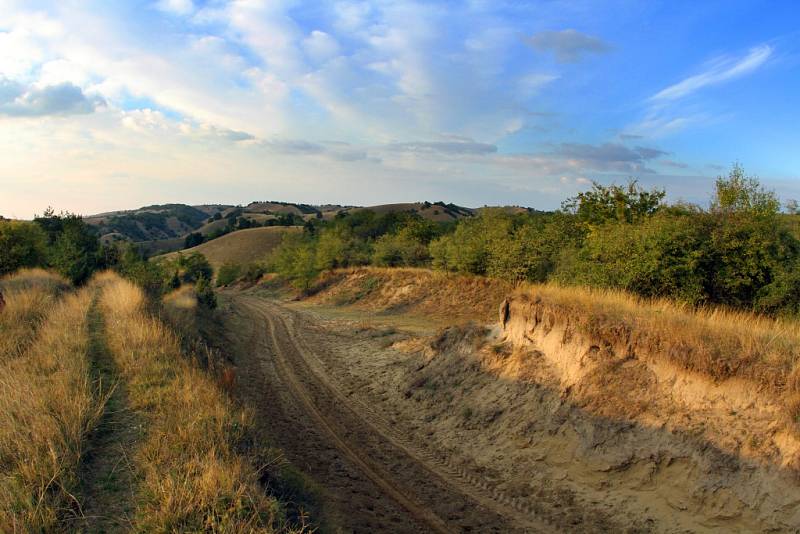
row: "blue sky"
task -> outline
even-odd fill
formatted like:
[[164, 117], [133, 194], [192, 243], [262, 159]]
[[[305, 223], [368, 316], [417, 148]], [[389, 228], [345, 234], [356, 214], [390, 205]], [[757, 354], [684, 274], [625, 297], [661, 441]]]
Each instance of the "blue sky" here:
[[464, 205], [515, 204], [551, 209], [595, 180], [605, 183], [635, 178], [645, 184], [666, 188], [671, 198], [704, 203], [716, 177], [737, 161], [785, 198], [800, 198], [798, 124], [800, 120], [800, 6], [795, 2], [515, 1], [432, 2], [145, 0], [126, 2], [0, 0], [0, 214], [27, 218], [49, 205], [86, 214], [161, 202], [234, 203], [273, 199], [319, 203], [367, 204], [421, 200], [446, 200]]

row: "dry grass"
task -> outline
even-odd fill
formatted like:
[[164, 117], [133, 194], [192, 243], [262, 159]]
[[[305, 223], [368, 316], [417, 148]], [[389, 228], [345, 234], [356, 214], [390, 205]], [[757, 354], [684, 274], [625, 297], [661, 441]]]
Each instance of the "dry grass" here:
[[246, 455], [241, 451], [251, 423], [248, 415], [234, 406], [213, 381], [182, 356], [179, 340], [165, 325], [145, 312], [145, 297], [141, 290], [126, 281], [107, 275], [99, 303], [105, 316], [108, 348], [127, 385], [129, 406], [146, 421], [143, 439], [131, 456], [140, 481], [133, 527], [139, 531], [160, 531], [271, 532], [281, 520], [279, 503], [267, 496], [260, 485], [252, 446]]
[[380, 312], [401, 312], [458, 322], [474, 320], [487, 322], [494, 319], [500, 302], [512, 289], [511, 285], [499, 280], [477, 276], [459, 275], [424, 269], [363, 267], [339, 270], [323, 275], [315, 288], [316, 292], [309, 300], [320, 302], [354, 306]]
[[[77, 472], [86, 438], [102, 411], [103, 399], [97, 393], [89, 375], [87, 318], [92, 296], [88, 289], [66, 296], [57, 304], [39, 329], [39, 335], [22, 356], [0, 361], [0, 530], [8, 532], [48, 532], [62, 529], [61, 520], [80, 513], [80, 507], [73, 496], [78, 480]], [[29, 314], [40, 318], [45, 312], [38, 308], [43, 301], [52, 307], [52, 299], [39, 296], [39, 286], [33, 285], [30, 290], [37, 296], [30, 299], [38, 304], [25, 308], [38, 310]]]
[[34, 339], [37, 330], [46, 315], [53, 307], [60, 294], [68, 287], [67, 281], [55, 274], [39, 269], [26, 269], [0, 280], [0, 290], [5, 304], [0, 312], [0, 363], [20, 356]]
[[[236, 231], [181, 252], [185, 254], [195, 252], [203, 254], [215, 270], [225, 263], [231, 263], [243, 265], [265, 259], [271, 251], [281, 243], [284, 233], [300, 231], [300, 227], [262, 227]], [[172, 259], [179, 253], [171, 253], [160, 257], [156, 259]]]
[[622, 353], [629, 352], [664, 358], [684, 369], [703, 374], [717, 381], [736, 377], [752, 381], [777, 393], [791, 397], [800, 393], [800, 322], [770, 318], [749, 313], [713, 308], [696, 310], [670, 301], [641, 299], [623, 292], [551, 285], [521, 287], [516, 296], [530, 305], [530, 317], [543, 324], [558, 324], [567, 331], [582, 333], [597, 346], [613, 348]]

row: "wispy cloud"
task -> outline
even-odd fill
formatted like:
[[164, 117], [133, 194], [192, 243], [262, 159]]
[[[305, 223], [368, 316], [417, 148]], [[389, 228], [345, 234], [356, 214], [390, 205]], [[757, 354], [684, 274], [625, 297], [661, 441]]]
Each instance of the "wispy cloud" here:
[[618, 143], [606, 143], [599, 145], [595, 145], [579, 143], [561, 143], [548, 155], [558, 158], [563, 158], [572, 167], [584, 172], [589, 171], [635, 173], [650, 173], [655, 172], [646, 166], [649, 161], [657, 159], [669, 153], [655, 148], [638, 146], [631, 148]]
[[707, 70], [687, 78], [660, 91], [651, 97], [649, 101], [656, 102], [673, 101], [689, 95], [705, 87], [720, 84], [753, 72], [765, 64], [773, 54], [773, 48], [765, 44], [753, 48], [744, 56], [740, 58], [720, 58], [712, 62]]

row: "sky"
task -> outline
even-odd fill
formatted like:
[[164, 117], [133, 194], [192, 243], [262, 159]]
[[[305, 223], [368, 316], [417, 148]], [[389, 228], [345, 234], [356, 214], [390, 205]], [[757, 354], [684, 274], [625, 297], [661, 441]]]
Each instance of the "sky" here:
[[607, 184], [636, 179], [645, 186], [665, 188], [670, 199], [706, 204], [716, 178], [737, 162], [785, 199], [800, 197], [800, 5], [795, 1], [686, 1], [594, 0], [422, 2], [406, 1], [193, 0], [77, 1], [0, 0], [0, 215], [27, 219], [47, 208], [89, 214], [166, 202], [235, 204], [266, 200], [356, 205], [441, 200], [471, 207], [511, 204], [550, 210], [595, 181]]

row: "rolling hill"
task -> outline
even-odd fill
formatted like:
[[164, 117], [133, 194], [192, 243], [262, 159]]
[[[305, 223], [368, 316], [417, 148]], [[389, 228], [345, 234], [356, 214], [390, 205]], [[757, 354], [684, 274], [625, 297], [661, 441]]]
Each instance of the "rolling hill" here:
[[129, 241], [135, 243], [150, 254], [166, 253], [181, 249], [185, 238], [190, 233], [197, 232], [207, 237], [222, 233], [229, 224], [243, 218], [253, 224], [262, 225], [273, 219], [288, 216], [306, 220], [314, 218], [331, 219], [339, 214], [367, 210], [380, 214], [395, 212], [405, 212], [414, 213], [426, 219], [439, 222], [447, 222], [474, 215], [477, 210], [443, 202], [395, 203], [362, 207], [331, 204], [316, 206], [305, 204], [274, 201], [255, 201], [243, 206], [235, 206], [223, 204], [192, 205], [180, 204], [153, 205], [131, 210], [109, 212], [84, 217], [85, 221], [96, 228], [103, 242]]
[[[195, 252], [203, 254], [215, 270], [225, 263], [245, 264], [256, 261], [263, 260], [281, 241], [286, 232], [299, 232], [302, 227], [261, 227], [241, 230], [236, 231], [180, 252], [188, 254]], [[155, 261], [172, 258], [176, 256], [179, 252], [172, 252], [154, 258]]]

